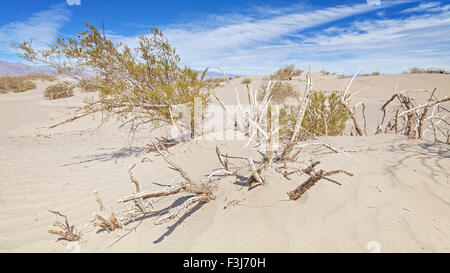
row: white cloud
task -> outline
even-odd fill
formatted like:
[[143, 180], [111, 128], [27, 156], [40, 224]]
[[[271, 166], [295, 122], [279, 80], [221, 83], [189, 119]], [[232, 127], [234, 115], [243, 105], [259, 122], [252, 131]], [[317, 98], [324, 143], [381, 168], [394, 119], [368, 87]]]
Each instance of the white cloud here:
[[[294, 48], [299, 45], [290, 40], [301, 39], [303, 31], [345, 18], [381, 8], [365, 5], [346, 6], [342, 5], [323, 9], [311, 10], [307, 8], [293, 12], [266, 17], [261, 15], [262, 19], [256, 19], [246, 16], [242, 19], [236, 20], [237, 15], [233, 16], [233, 21], [225, 21], [220, 25], [212, 27], [205, 24], [196, 27], [174, 26], [163, 28], [163, 31], [178, 50], [184, 62], [197, 68], [216, 65], [228, 70], [247, 72], [252, 69], [260, 73], [264, 73], [275, 68], [281, 64], [267, 63], [271, 60], [277, 59], [281, 61], [287, 58]], [[274, 51], [267, 54], [263, 52]], [[243, 67], [245, 62], [247, 68]], [[255, 66], [259, 61], [260, 65]]]
[[382, 5], [381, 4], [381, 0], [367, 0], [367, 4], [371, 6], [377, 5], [376, 6]]
[[429, 10], [436, 7], [440, 6], [440, 3], [438, 2], [429, 2], [427, 3], [422, 3], [418, 6], [411, 8], [403, 10], [402, 13], [409, 13], [425, 11]]
[[[162, 31], [168, 36], [169, 40], [176, 48], [184, 63], [198, 69], [214, 66], [219, 66], [229, 73], [265, 75], [272, 72], [284, 64], [292, 63], [304, 69], [310, 64], [314, 70], [326, 69], [333, 72], [351, 74], [361, 63], [366, 72], [378, 71], [388, 73], [396, 73], [404, 71], [413, 66], [450, 68], [450, 35], [450, 15], [448, 7], [435, 6], [432, 14], [410, 15], [400, 18], [387, 19], [383, 16], [374, 18], [370, 16], [365, 19], [365, 13], [382, 10], [391, 5], [406, 2], [402, 1], [386, 2], [378, 6], [370, 6], [365, 4], [348, 6], [343, 5], [319, 10], [306, 7], [302, 7], [294, 11], [290, 9], [273, 11], [260, 14], [232, 14], [232, 16], [207, 16], [200, 22], [191, 22], [187, 24], [162, 27]], [[116, 34], [107, 36], [115, 40], [123, 42], [132, 47], [136, 47], [136, 36], [126, 37]], [[343, 23], [344, 18], [351, 23]], [[329, 26], [323, 30], [323, 25]]]
[[81, 5], [81, 0], [66, 0], [67, 4], [71, 6], [74, 5]]
[[9, 45], [12, 43], [19, 43], [25, 41], [33, 40], [33, 44], [37, 49], [45, 46], [51, 42], [56, 38], [58, 31], [69, 19], [69, 13], [66, 9], [59, 5], [53, 7], [49, 10], [38, 12], [34, 14], [26, 20], [21, 22], [17, 21], [0, 26], [0, 54], [4, 54], [13, 53], [14, 51]]

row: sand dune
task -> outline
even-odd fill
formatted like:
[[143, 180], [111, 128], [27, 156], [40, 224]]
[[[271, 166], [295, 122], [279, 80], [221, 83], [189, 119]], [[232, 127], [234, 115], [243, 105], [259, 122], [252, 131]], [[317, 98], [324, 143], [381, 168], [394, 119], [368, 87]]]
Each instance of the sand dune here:
[[[346, 152], [351, 158], [342, 153], [334, 153], [323, 147], [310, 147], [302, 151], [298, 166], [306, 167], [313, 160], [322, 161], [320, 167], [326, 170], [345, 169], [355, 174], [352, 178], [340, 174], [321, 181], [297, 201], [290, 201], [286, 193], [307, 180], [307, 175], [292, 175], [289, 180], [276, 172], [270, 172], [268, 185], [249, 191], [238, 178], [212, 179], [218, 187], [216, 200], [195, 208], [195, 212], [169, 224], [153, 225], [154, 216], [126, 226], [138, 228], [111, 246], [107, 246], [129, 231], [99, 232], [95, 229], [84, 229], [80, 252], [369, 252], [377, 245], [382, 252], [450, 252], [450, 146], [443, 144], [436, 144], [428, 140], [411, 140], [399, 135], [372, 135], [381, 116], [378, 109], [393, 92], [397, 84], [399, 89], [438, 88], [438, 96], [450, 96], [450, 75], [417, 74], [359, 77], [353, 85], [353, 91], [370, 86], [354, 98], [366, 102], [369, 137], [320, 137], [316, 142], [326, 142]], [[73, 246], [46, 232], [56, 218], [47, 211], [54, 208], [67, 214], [71, 223], [81, 229], [98, 208], [92, 193], [93, 189], [97, 190], [108, 207], [119, 210], [122, 206], [115, 203], [117, 199], [133, 192], [134, 186], [130, 183], [127, 171], [130, 163], [139, 161], [139, 154], [145, 151], [153, 135], [142, 132], [131, 139], [126, 129], [119, 130], [112, 120], [98, 129], [100, 119], [87, 118], [50, 130], [44, 127], [61, 120], [70, 112], [66, 107], [80, 105], [86, 94], [77, 92], [76, 96], [66, 99], [50, 101], [44, 99], [42, 93], [47, 83], [39, 83], [37, 89], [25, 93], [0, 95], [0, 224], [0, 252], [71, 252]], [[197, 181], [204, 181], [206, 176], [219, 167], [214, 150], [216, 145], [222, 144], [222, 152], [238, 158], [248, 156], [243, 148], [244, 141], [193, 140], [171, 148], [171, 159], [180, 164]], [[167, 167], [162, 158], [150, 153], [149, 158], [154, 161], [136, 165], [135, 175], [146, 191], [178, 182], [177, 173]], [[341, 89], [347, 80], [332, 77], [321, 79], [317, 74], [313, 80], [315, 89]], [[228, 104], [235, 104], [234, 90], [228, 85], [217, 89], [218, 95]], [[154, 203], [159, 209], [181, 202], [169, 196]], [[246, 94], [240, 78], [232, 81], [240, 88], [243, 102]], [[303, 90], [305, 82], [300, 80], [291, 81], [299, 90]], [[257, 87], [263, 82], [262, 77], [249, 77]], [[254, 158], [258, 158], [258, 151], [252, 150]], [[417, 97], [418, 102], [427, 98]]]

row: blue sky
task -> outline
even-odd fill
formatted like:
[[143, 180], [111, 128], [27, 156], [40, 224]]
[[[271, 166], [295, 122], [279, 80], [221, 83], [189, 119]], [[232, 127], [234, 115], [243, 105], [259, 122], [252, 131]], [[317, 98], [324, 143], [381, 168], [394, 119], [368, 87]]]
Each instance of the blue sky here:
[[100, 27], [104, 19], [106, 32], [110, 39], [132, 46], [136, 44], [136, 35], [149, 33], [149, 28], [154, 25], [161, 29], [176, 48], [184, 63], [196, 69], [200, 69], [210, 66], [219, 66], [229, 73], [264, 75], [272, 72], [284, 64], [294, 64], [302, 69], [311, 64], [313, 71], [326, 70], [339, 73], [351, 74], [361, 65], [364, 72], [400, 73], [413, 66], [428, 68], [437, 67], [450, 70], [450, 1], [435, 0], [425, 1], [404, 0], [298, 1], [252, 1], [236, 0], [230, 1], [198, 0], [194, 1], [80, 0], [3, 0], [0, 12], [0, 60], [23, 62], [9, 46], [10, 43], [33, 39], [35, 47], [43, 47], [50, 43], [58, 36], [72, 37], [84, 29], [84, 21]]

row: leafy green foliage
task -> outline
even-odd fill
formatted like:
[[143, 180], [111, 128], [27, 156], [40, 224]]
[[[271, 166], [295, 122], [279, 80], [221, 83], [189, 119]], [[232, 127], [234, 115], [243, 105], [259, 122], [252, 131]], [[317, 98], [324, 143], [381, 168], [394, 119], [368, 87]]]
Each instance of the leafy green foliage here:
[[[77, 38], [73, 39], [58, 38], [49, 48], [35, 51], [31, 41], [14, 46], [22, 52], [22, 58], [37, 63], [43, 63], [55, 68], [59, 72], [71, 76], [76, 79], [83, 79], [99, 89], [99, 100], [88, 103], [85, 107], [85, 113], [103, 112], [105, 119], [113, 116], [122, 121], [122, 125], [133, 124], [132, 130], [149, 123], [156, 126], [171, 122], [171, 105], [186, 104], [193, 110], [195, 97], [201, 97], [204, 110], [210, 102], [207, 88], [212, 86], [205, 79], [207, 69], [200, 73], [189, 68], [179, 66], [180, 58], [165, 36], [156, 28], [151, 28], [151, 36], [139, 35], [137, 43], [137, 47], [133, 49], [120, 43], [114, 43], [90, 24], [86, 24], [87, 30], [79, 33]], [[96, 77], [86, 77], [87, 72]]]
[[[279, 82], [275, 82], [270, 88], [270, 96], [272, 96], [272, 102], [277, 103], [279, 104], [284, 102], [288, 97], [293, 98], [297, 97], [297, 94], [294, 88], [291, 84], [287, 83]], [[258, 100], [262, 100], [264, 97], [266, 93], [267, 89], [267, 83], [263, 83], [260, 87], [261, 91], [258, 94]]]
[[297, 118], [298, 113], [300, 109], [300, 105], [283, 105], [280, 109], [279, 119], [280, 129], [279, 134], [281, 139], [288, 138], [290, 139], [290, 137], [293, 133], [295, 126]]
[[[318, 136], [323, 135], [329, 135], [333, 136], [342, 135], [345, 129], [346, 123], [349, 118], [348, 113], [340, 100], [339, 96], [336, 91], [328, 95], [322, 92], [312, 91], [313, 92], [310, 97], [310, 102], [306, 110], [302, 123], [302, 127], [308, 132]], [[292, 135], [300, 106], [298, 105], [285, 105], [280, 108], [280, 137], [286, 137]]]
[[307, 131], [316, 135], [329, 135], [334, 136], [341, 135], [345, 129], [346, 123], [349, 118], [348, 112], [347, 112], [340, 99], [339, 95], [334, 92], [328, 95], [322, 92], [312, 91], [309, 104], [306, 110], [302, 125]]
[[92, 82], [94, 81], [84, 80], [86, 79], [81, 79], [78, 83], [78, 87], [84, 92], [97, 92], [99, 87]]
[[300, 76], [303, 72], [303, 70], [299, 69], [295, 69], [295, 65], [291, 64], [292, 65], [285, 65], [273, 73], [270, 77], [271, 79], [276, 80], [290, 80], [294, 77], [296, 76]]
[[247, 85], [251, 83], [252, 82], [251, 79], [247, 78], [244, 78], [241, 82], [241, 84]]
[[45, 89], [44, 96], [49, 99], [51, 100], [70, 97], [73, 96], [73, 92], [74, 86], [73, 84], [67, 81], [63, 81], [49, 86]]

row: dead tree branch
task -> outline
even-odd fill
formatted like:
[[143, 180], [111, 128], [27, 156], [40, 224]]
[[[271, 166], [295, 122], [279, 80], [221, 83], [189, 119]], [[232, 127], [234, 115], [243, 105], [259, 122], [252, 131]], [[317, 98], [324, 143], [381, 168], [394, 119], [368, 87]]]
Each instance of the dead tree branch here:
[[292, 191], [288, 193], [289, 198], [292, 200], [296, 200], [302, 196], [302, 195], [319, 181], [325, 177], [340, 173], [343, 173], [349, 176], [353, 176], [353, 174], [347, 171], [343, 170], [335, 170], [327, 172], [323, 170], [322, 169], [316, 172], [314, 168], [319, 164], [321, 163], [319, 162], [313, 162], [304, 172], [310, 175], [310, 176], [307, 181], [306, 181], [301, 185]]
[[64, 219], [64, 223], [57, 221], [53, 224], [54, 227], [58, 227], [60, 230], [51, 229], [47, 231], [51, 234], [57, 235], [69, 241], [76, 241], [80, 240], [80, 235], [76, 232], [74, 231], [74, 227], [71, 226], [68, 221], [67, 216], [57, 211], [50, 210], [48, 211], [58, 216], [63, 217]]

